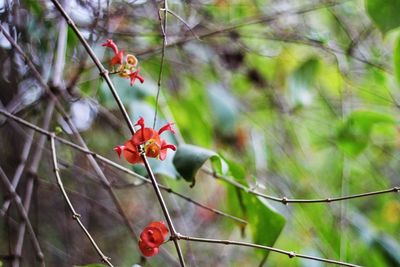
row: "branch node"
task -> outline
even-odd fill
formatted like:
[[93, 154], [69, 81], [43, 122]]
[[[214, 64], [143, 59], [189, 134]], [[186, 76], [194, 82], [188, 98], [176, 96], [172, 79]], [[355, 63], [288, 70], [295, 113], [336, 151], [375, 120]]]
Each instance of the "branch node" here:
[[329, 203], [333, 200], [331, 198], [327, 198], [326, 201], [327, 202]]
[[281, 201], [284, 205], [288, 205], [288, 198], [287, 197], [283, 197], [281, 200]]
[[290, 251], [288, 255], [289, 257], [290, 258], [296, 257], [296, 253], [292, 251], [291, 252]]
[[107, 69], [104, 69], [100, 71], [100, 75], [103, 77], [104, 77], [108, 76], [109, 72]]
[[397, 193], [398, 192], [400, 192], [400, 186], [396, 186], [398, 187], [394, 187], [393, 191]]
[[76, 213], [72, 215], [72, 218], [75, 220], [77, 220], [81, 218], [81, 215], [77, 213]]

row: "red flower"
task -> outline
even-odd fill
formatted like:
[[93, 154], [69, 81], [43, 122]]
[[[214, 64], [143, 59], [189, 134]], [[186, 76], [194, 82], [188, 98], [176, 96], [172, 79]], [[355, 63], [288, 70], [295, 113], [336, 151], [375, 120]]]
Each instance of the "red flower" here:
[[140, 239], [138, 245], [140, 250], [144, 256], [149, 257], [157, 255], [159, 251], [159, 248], [157, 247], [153, 248], [149, 247], [146, 243], [141, 240]]
[[119, 157], [122, 152], [124, 156], [127, 161], [133, 164], [142, 162], [142, 159], [138, 150], [138, 146], [143, 145], [144, 151], [147, 157], [156, 158], [163, 160], [167, 157], [167, 149], [176, 150], [175, 145], [169, 144], [163, 139], [160, 136], [160, 134], [168, 130], [174, 133], [174, 131], [172, 128], [173, 123], [169, 123], [162, 127], [160, 129], [158, 132], [151, 128], [145, 127], [144, 120], [143, 118], [140, 118], [134, 126], [140, 126], [140, 129], [122, 146], [118, 146], [113, 149], [118, 153]]
[[153, 222], [151, 223], [146, 227], [145, 228], [140, 235], [139, 244], [138, 242], [139, 248], [144, 256], [149, 257], [158, 254], [159, 250], [159, 246], [163, 244], [165, 240], [168, 235], [168, 229], [163, 222], [159, 221], [160, 222]]
[[117, 64], [122, 64], [123, 62], [124, 51], [123, 49], [119, 51], [118, 47], [117, 46], [113, 41], [112, 39], [108, 39], [105, 43], [102, 44], [102, 46], [108, 47], [112, 49], [114, 53], [114, 57], [111, 60], [111, 66], [113, 66]]
[[130, 76], [129, 74], [130, 81], [130, 85], [133, 86], [135, 81], [136, 81], [137, 78], [140, 82], [140, 83], [144, 83], [144, 78], [141, 76], [139, 74], [140, 69], [135, 70], [137, 71], [131, 72]]

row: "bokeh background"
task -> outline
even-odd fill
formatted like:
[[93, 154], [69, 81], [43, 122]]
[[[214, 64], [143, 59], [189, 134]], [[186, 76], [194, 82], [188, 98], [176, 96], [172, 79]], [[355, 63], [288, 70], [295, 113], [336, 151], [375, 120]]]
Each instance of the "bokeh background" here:
[[[156, 129], [167, 121], [174, 121], [177, 134], [166, 138], [176, 144], [184, 142], [215, 151], [229, 166], [226, 176], [262, 193], [279, 197], [310, 199], [332, 197], [386, 189], [400, 185], [399, 145], [400, 136], [397, 124], [400, 104], [399, 83], [396, 79], [393, 55], [399, 32], [395, 30], [383, 35], [368, 15], [363, 1], [243, 0], [169, 0], [167, 19], [165, 57], [162, 65], [161, 56], [163, 39], [160, 28], [159, 11], [164, 1], [73, 0], [61, 2], [106, 67], [113, 54], [100, 45], [110, 37], [123, 49], [137, 56], [145, 83], [131, 87], [128, 80], [114, 75], [112, 79], [133, 121], [143, 116], [149, 126], [153, 124], [160, 66], [163, 68]], [[241, 240], [275, 246], [286, 250], [368, 266], [400, 266], [400, 194], [393, 193], [332, 203], [286, 205], [249, 196], [228, 183], [199, 171], [194, 188], [178, 175], [172, 161], [174, 154], [169, 152], [167, 161], [150, 161], [159, 181], [190, 198], [249, 221], [248, 227], [208, 211], [165, 191], [163, 195], [178, 230], [182, 234], [221, 239]], [[38, 0], [0, 0], [0, 22], [34, 63], [68, 112], [91, 150], [145, 176], [142, 166], [131, 166], [115, 154], [113, 147], [126, 141], [130, 135], [115, 101], [83, 47], [50, 1]], [[23, 171], [17, 191], [23, 200], [30, 200], [29, 216], [44, 252], [47, 266], [72, 266], [100, 262], [91, 245], [73, 220], [56, 184], [48, 141], [39, 142], [41, 135], [0, 115], [0, 166], [11, 180], [20, 165]], [[62, 178], [72, 201], [95, 240], [116, 266], [178, 266], [175, 249], [171, 241], [164, 246], [161, 254], [145, 261], [141, 258], [136, 242], [127, 229], [119, 213], [83, 153], [57, 142], [57, 150]], [[0, 108], [41, 127], [49, 120], [48, 131], [56, 131], [60, 137], [76, 142], [61, 115], [49, 108], [50, 100], [22, 58], [0, 33]], [[181, 241], [188, 266], [326, 266], [326, 264], [284, 256], [248, 248]], [[137, 235], [152, 220], [165, 220], [151, 185], [99, 162]], [[15, 261], [19, 226], [23, 220], [12, 202], [0, 219], [0, 260], [5, 267]], [[29, 236], [24, 236], [19, 266], [38, 266]], [[2, 184], [0, 188], [0, 202], [3, 206], [10, 196]]]

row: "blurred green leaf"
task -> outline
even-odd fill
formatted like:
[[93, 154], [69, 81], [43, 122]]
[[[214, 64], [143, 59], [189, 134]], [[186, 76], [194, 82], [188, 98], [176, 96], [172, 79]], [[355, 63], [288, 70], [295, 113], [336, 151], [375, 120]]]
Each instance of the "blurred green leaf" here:
[[[226, 184], [228, 188], [228, 208], [231, 213], [243, 218], [249, 222], [249, 226], [252, 234], [252, 241], [257, 244], [269, 246], [273, 246], [283, 229], [286, 222], [285, 217], [275, 210], [266, 200], [245, 192], [228, 184]], [[226, 160], [234, 180], [248, 187], [248, 185], [244, 176], [245, 175], [245, 171], [244, 167], [232, 161]], [[267, 255], [270, 253], [263, 251], [259, 251], [261, 255]]]
[[208, 93], [210, 104], [213, 114], [214, 122], [217, 129], [221, 131], [224, 135], [228, 136], [233, 134], [236, 132], [236, 128], [238, 112], [236, 104], [234, 97], [218, 85], [214, 85], [209, 88]]
[[294, 106], [301, 105], [307, 105], [311, 104], [313, 96], [312, 90], [311, 90], [315, 82], [317, 75], [319, 67], [319, 60], [315, 58], [310, 58], [303, 63], [289, 76], [288, 80], [288, 84], [291, 102]]
[[178, 146], [177, 150], [173, 159], [173, 163], [176, 169], [180, 175], [187, 181], [192, 183], [191, 186], [194, 186], [195, 182], [195, 177], [198, 171], [203, 165], [206, 161], [210, 159], [214, 169], [217, 173], [221, 173], [225, 172], [226, 168], [226, 164], [216, 152], [200, 147], [192, 145], [187, 144], [183, 144]]
[[394, 61], [395, 75], [398, 83], [400, 84], [400, 34], [397, 38], [394, 48], [394, 52], [393, 57]]
[[373, 127], [377, 124], [381, 123], [385, 123], [394, 124], [395, 120], [391, 115], [370, 111], [355, 111], [350, 114], [340, 126], [337, 135], [337, 142], [340, 149], [351, 156], [357, 156], [367, 147]]
[[396, 0], [366, 0], [366, 6], [367, 12], [373, 21], [383, 34], [386, 34], [387, 32], [400, 26], [400, 16], [398, 15], [400, 8], [400, 1]]

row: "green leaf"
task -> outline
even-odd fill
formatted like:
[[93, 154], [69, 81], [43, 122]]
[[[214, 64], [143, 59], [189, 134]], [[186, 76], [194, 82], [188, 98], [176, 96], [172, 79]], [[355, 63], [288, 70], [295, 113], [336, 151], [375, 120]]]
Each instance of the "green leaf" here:
[[291, 101], [294, 106], [301, 105], [307, 105], [311, 103], [313, 97], [312, 90], [311, 90], [315, 82], [319, 67], [319, 60], [315, 58], [311, 58], [306, 61], [292, 73], [289, 77], [288, 81], [288, 85], [290, 96]]
[[379, 123], [394, 124], [395, 120], [391, 115], [370, 111], [353, 111], [339, 127], [337, 135], [337, 142], [340, 149], [351, 156], [357, 156], [367, 147], [373, 127], [374, 126]]
[[210, 101], [210, 105], [214, 116], [214, 124], [220, 132], [226, 136], [230, 136], [235, 135], [236, 131], [238, 113], [237, 104], [235, 98], [221, 87], [222, 86], [214, 85], [209, 88], [208, 92], [208, 96]]
[[206, 161], [210, 159], [212, 163], [213, 169], [219, 173], [223, 173], [226, 169], [226, 165], [225, 163], [216, 152], [200, 147], [192, 145], [187, 144], [183, 144], [178, 146], [177, 150], [173, 159], [173, 163], [176, 169], [180, 175], [187, 181], [192, 183], [191, 186], [192, 188], [195, 184], [195, 177], [198, 171], [203, 165]]
[[394, 56], [393, 54], [394, 63], [395, 75], [398, 83], [400, 84], [400, 35], [399, 35], [396, 41], [396, 43], [394, 49]]
[[[275, 210], [266, 200], [245, 192], [229, 184], [226, 184], [228, 188], [228, 206], [229, 212], [246, 220], [249, 222], [249, 227], [251, 231], [252, 241], [257, 244], [269, 246], [273, 246], [280, 234], [286, 222], [285, 217]], [[243, 166], [231, 161], [227, 161], [230, 172], [234, 177], [233, 179], [242, 184], [248, 186], [244, 176], [245, 172]], [[263, 256], [268, 254], [268, 252], [263, 251], [259, 251]]]
[[400, 26], [400, 16], [398, 15], [400, 8], [400, 0], [366, 0], [366, 8], [368, 14], [379, 29], [385, 35], [387, 32]]

